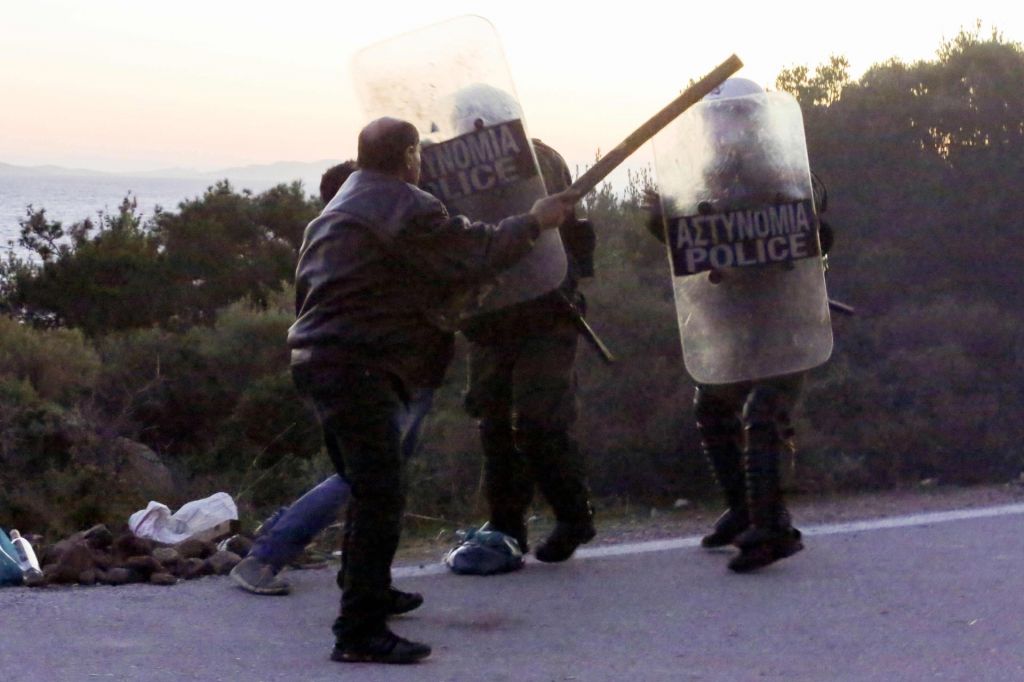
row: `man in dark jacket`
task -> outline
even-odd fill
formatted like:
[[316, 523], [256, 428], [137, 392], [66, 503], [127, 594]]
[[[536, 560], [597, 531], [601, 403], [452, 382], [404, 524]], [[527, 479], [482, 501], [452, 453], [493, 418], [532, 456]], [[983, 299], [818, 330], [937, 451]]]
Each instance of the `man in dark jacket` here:
[[297, 318], [288, 335], [294, 381], [301, 392], [311, 397], [338, 473], [351, 482], [352, 496], [347, 511], [343, 544], [341, 612], [333, 627], [336, 638], [333, 660], [408, 663], [429, 656], [430, 647], [395, 636], [385, 624], [392, 600], [390, 567], [399, 539], [404, 498], [398, 417], [412, 387], [424, 385], [433, 371], [439, 345], [449, 343], [450, 324], [458, 318], [458, 302], [466, 292], [497, 275], [526, 254], [543, 229], [557, 227], [575, 202], [573, 197], [558, 195], [538, 200], [528, 214], [508, 218], [496, 226], [449, 216], [439, 200], [416, 187], [420, 169], [419, 137], [414, 125], [385, 117], [371, 123], [359, 133], [358, 170], [348, 180], [320, 216], [307, 227], [296, 273]]
[[[350, 487], [347, 480], [335, 473], [325, 479], [289, 505], [279, 509], [261, 524], [253, 546], [246, 557], [231, 570], [230, 577], [242, 589], [258, 595], [284, 595], [290, 592], [290, 584], [278, 575], [287, 566], [297, 561], [307, 547], [319, 533], [337, 521], [338, 516], [350, 497]], [[434, 391], [440, 384], [453, 353], [454, 337], [450, 335], [449, 345], [438, 343], [436, 356], [432, 364], [435, 369], [429, 386], [415, 387], [410, 390], [410, 399], [402, 413], [400, 421], [403, 460], [411, 459], [417, 448], [420, 430], [432, 404]], [[350, 160], [331, 167], [323, 173], [319, 187], [322, 206], [329, 204], [343, 184], [356, 169], [356, 161]], [[404, 592], [391, 588], [392, 602], [388, 612], [393, 616], [417, 609], [422, 602], [421, 594]]]

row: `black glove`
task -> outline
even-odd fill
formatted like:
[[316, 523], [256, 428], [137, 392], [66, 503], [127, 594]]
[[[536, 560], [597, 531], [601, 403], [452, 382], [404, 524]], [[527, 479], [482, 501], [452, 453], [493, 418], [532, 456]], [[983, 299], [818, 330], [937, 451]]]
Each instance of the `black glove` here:
[[645, 222], [645, 226], [650, 233], [661, 242], [665, 242], [664, 225], [660, 194], [652, 188], [645, 188], [644, 193], [643, 202], [640, 207], [647, 212], [647, 218]]
[[827, 223], [823, 221], [819, 221], [819, 237], [822, 255], [827, 255], [834, 243], [834, 232], [831, 226]]
[[567, 252], [576, 265], [578, 277], [594, 277], [594, 254], [596, 246], [596, 233], [590, 220], [573, 218], [567, 221], [560, 228], [560, 233]]

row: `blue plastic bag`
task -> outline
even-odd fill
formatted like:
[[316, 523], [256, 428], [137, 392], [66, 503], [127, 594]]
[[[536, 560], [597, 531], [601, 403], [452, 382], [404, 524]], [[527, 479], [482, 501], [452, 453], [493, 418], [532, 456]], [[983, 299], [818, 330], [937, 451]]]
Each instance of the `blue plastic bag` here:
[[499, 574], [517, 570], [524, 566], [525, 558], [516, 540], [510, 536], [495, 530], [488, 530], [486, 525], [482, 528], [469, 530], [460, 544], [448, 552], [444, 559], [445, 564], [454, 572], [458, 574], [485, 575]]
[[23, 572], [17, 560], [17, 552], [12, 542], [4, 530], [0, 528], [0, 587], [21, 585], [23, 581]]

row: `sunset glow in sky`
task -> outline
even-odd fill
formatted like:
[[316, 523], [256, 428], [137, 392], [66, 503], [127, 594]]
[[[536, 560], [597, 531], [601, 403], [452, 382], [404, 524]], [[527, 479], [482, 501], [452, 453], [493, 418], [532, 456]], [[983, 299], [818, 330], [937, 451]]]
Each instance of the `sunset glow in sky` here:
[[351, 157], [363, 120], [349, 70], [353, 54], [366, 45], [415, 28], [465, 14], [482, 14], [498, 29], [531, 132], [561, 150], [572, 165], [592, 160], [597, 149], [608, 150], [686, 86], [735, 52], [746, 64], [740, 75], [771, 85], [781, 68], [797, 65], [816, 66], [834, 53], [849, 58], [855, 78], [873, 64], [895, 56], [907, 61], [931, 58], [942, 40], [981, 20], [985, 36], [994, 25], [1010, 40], [1024, 41], [1024, 4], [995, 1], [915, 3], [917, 10], [892, 2], [827, 3], [804, 1], [777, 3], [738, 2], [690, 3], [463, 2], [459, 1], [345, 3], [184, 0], [174, 3], [58, 0], [0, 1], [0, 162], [28, 165], [54, 164], [120, 172], [178, 166], [207, 170], [235, 165]]

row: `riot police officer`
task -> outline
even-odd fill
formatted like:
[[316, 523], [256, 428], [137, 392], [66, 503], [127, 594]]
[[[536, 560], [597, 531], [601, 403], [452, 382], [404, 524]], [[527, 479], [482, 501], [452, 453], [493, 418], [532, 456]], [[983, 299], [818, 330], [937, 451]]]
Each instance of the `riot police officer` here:
[[[660, 238], [669, 242], [687, 368], [697, 381], [694, 406], [702, 447], [728, 506], [701, 544], [710, 549], [735, 544], [741, 552], [728, 563], [734, 572], [749, 572], [803, 550], [801, 534], [793, 525], [780, 488], [780, 460], [793, 438], [791, 415], [800, 393], [804, 371], [825, 361], [831, 351], [831, 335], [809, 173], [798, 106], [784, 98], [769, 98], [760, 86], [744, 78], [730, 78], [706, 97], [693, 115], [678, 125], [690, 142], [657, 152], [666, 179], [648, 227]], [[691, 155], [692, 165], [674, 162], [683, 155]]]

